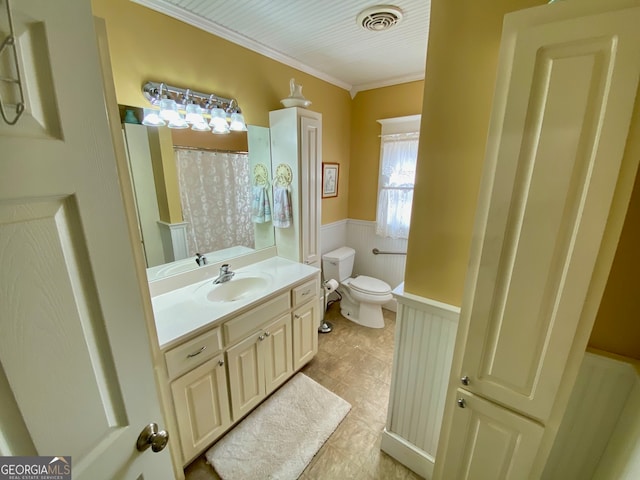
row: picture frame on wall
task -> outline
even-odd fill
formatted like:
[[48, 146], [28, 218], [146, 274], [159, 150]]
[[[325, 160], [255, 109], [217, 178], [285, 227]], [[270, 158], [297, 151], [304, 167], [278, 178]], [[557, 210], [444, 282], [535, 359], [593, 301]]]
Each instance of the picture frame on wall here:
[[322, 173], [322, 198], [338, 197], [339, 163], [327, 163], [323, 162], [322, 164], [323, 168]]

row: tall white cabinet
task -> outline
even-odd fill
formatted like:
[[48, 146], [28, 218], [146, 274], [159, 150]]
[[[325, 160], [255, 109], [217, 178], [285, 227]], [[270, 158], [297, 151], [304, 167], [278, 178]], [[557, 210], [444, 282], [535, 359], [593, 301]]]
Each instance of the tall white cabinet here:
[[435, 479], [519, 479], [539, 477], [574, 382], [608, 274], [634, 178], [639, 159], [625, 153], [640, 71], [640, 8], [636, 1], [583, 1], [547, 5], [505, 16], [496, 91], [470, 263], [463, 301], [435, 471]]
[[293, 221], [289, 228], [275, 228], [276, 244], [279, 256], [321, 268], [321, 255], [319, 241], [321, 218], [322, 116], [318, 113], [302, 108], [292, 107], [269, 112], [271, 136], [270, 135], [274, 188], [278, 183], [278, 174], [287, 168], [277, 169], [281, 164], [290, 167], [291, 177], [290, 193], [291, 197]]

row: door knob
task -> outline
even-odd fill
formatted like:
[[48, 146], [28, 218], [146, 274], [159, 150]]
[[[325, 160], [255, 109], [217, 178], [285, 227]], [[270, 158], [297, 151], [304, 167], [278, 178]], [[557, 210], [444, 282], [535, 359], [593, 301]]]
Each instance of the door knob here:
[[470, 384], [470, 380], [468, 376], [464, 375], [466, 376], [461, 377], [461, 382], [463, 385], [468, 386]]
[[466, 406], [466, 402], [464, 398], [458, 398], [457, 401], [458, 406], [461, 408], [465, 408]]
[[136, 447], [138, 451], [142, 452], [151, 447], [153, 452], [160, 452], [165, 448], [169, 440], [169, 434], [166, 430], [159, 431], [157, 423], [151, 423], [143, 429], [138, 438], [136, 443]]

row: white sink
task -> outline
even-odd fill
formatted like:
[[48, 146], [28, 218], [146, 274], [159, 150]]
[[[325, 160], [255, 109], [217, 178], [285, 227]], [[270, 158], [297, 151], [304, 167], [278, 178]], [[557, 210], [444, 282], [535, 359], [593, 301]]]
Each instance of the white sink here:
[[262, 274], [251, 274], [247, 273], [237, 275], [227, 282], [214, 285], [211, 280], [195, 289], [194, 295], [200, 300], [213, 303], [222, 303], [243, 301], [254, 297], [260, 294], [266, 290], [270, 283], [268, 275]]

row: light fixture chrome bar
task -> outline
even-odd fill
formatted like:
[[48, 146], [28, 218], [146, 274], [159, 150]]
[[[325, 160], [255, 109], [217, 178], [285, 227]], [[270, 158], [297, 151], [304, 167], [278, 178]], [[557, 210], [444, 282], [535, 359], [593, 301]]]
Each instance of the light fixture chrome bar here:
[[6, 48], [10, 47], [12, 51], [14, 64], [16, 71], [16, 78], [0, 77], [0, 81], [7, 83], [16, 84], [18, 88], [20, 97], [19, 101], [15, 106], [15, 115], [13, 119], [9, 119], [5, 106], [5, 102], [0, 95], [0, 114], [5, 122], [10, 125], [15, 125], [18, 120], [24, 111], [24, 97], [23, 88], [20, 75], [20, 71], [15, 43], [16, 42], [13, 24], [12, 14], [10, 4], [10, 0], [5, 0], [8, 20], [9, 30], [8, 36], [4, 39], [0, 45], [0, 55], [4, 52]]
[[214, 103], [225, 110], [229, 108], [237, 108], [237, 100], [223, 97], [214, 94], [210, 94], [168, 85], [164, 83], [149, 81], [143, 85], [142, 90], [143, 94], [152, 105], [157, 105], [164, 95], [175, 100], [177, 104], [185, 105], [187, 100], [192, 101], [204, 108], [211, 108]]

